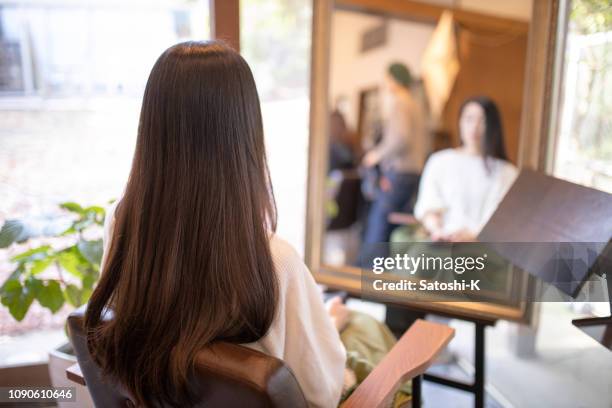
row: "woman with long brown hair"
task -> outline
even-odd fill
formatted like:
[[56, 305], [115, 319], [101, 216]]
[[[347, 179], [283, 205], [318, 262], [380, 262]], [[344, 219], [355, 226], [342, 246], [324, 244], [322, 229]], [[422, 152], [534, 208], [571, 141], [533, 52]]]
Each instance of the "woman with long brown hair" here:
[[[132, 168], [123, 196], [107, 213], [101, 278], [90, 300], [85, 321], [90, 351], [106, 375], [119, 381], [132, 395], [139, 405], [154, 406], [162, 403], [177, 406], [189, 405], [187, 384], [195, 354], [205, 346], [218, 340], [244, 344], [282, 359], [293, 371], [309, 403], [313, 406], [335, 406], [340, 400], [346, 356], [338, 331], [329, 316], [312, 276], [293, 248], [274, 234], [276, 223], [275, 206], [266, 162], [260, 106], [254, 79], [247, 64], [238, 53], [218, 42], [188, 42], [173, 46], [164, 52], [153, 67], [145, 89]], [[101, 319], [108, 309], [113, 312], [113, 320]]]

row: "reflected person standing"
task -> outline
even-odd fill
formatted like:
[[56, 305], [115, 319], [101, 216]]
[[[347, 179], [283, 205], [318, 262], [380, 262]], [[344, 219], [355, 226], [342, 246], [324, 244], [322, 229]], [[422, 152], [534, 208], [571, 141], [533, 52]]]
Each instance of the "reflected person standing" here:
[[427, 144], [425, 126], [425, 116], [423, 110], [412, 94], [410, 89], [413, 79], [409, 69], [403, 63], [393, 63], [388, 68], [384, 83], [382, 100], [383, 134], [382, 140], [363, 157], [362, 165], [368, 168], [379, 166], [381, 172], [380, 187], [368, 215], [363, 241], [364, 245], [388, 241], [393, 227], [388, 221], [388, 217], [391, 212], [407, 209], [410, 213], [412, 208], [406, 208], [417, 191], [419, 179], [427, 154]]

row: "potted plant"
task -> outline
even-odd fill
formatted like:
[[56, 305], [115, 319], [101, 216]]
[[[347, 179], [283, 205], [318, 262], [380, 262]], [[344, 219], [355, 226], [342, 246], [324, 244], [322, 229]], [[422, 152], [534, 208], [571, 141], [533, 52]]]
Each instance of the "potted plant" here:
[[[56, 217], [44, 219], [14, 220], [7, 220], [0, 230], [0, 248], [7, 248], [14, 243], [25, 244], [29, 248], [12, 257], [15, 268], [0, 287], [0, 302], [18, 322], [23, 320], [34, 301], [56, 314], [66, 304], [77, 307], [87, 302], [98, 279], [103, 248], [100, 232], [104, 222], [105, 210], [100, 206], [83, 207], [76, 203], [68, 202], [59, 205], [66, 213], [64, 217]], [[49, 372], [53, 386], [76, 386], [65, 378], [65, 369], [77, 361], [69, 343], [49, 352]], [[93, 406], [86, 389], [77, 390], [78, 406]]]

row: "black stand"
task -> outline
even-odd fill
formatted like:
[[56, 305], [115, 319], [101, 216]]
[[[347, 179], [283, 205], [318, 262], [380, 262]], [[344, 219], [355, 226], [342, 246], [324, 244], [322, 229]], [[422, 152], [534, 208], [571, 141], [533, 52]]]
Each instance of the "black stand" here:
[[475, 397], [474, 407], [479, 408], [483, 408], [485, 399], [485, 332], [486, 324], [475, 322], [475, 370], [473, 383], [468, 383], [455, 380], [442, 376], [424, 373], [424, 379], [428, 381], [464, 391], [473, 393]]
[[420, 375], [415, 377], [412, 380], [412, 408], [420, 408], [421, 406], [421, 390], [422, 376]]
[[[474, 406], [477, 408], [483, 408], [485, 400], [485, 330], [487, 326], [493, 326], [496, 320], [483, 320], [473, 319], [461, 316], [446, 314], [439, 314], [443, 316], [475, 323], [474, 365], [475, 369], [473, 383], [468, 383], [441, 376], [427, 373], [422, 376], [415, 377], [412, 381], [412, 400], [414, 408], [420, 408], [422, 393], [422, 380], [424, 380], [468, 392], [473, 393], [475, 398]], [[393, 332], [400, 335], [408, 328], [413, 321], [419, 318], [424, 318], [426, 314], [433, 314], [438, 315], [438, 313], [432, 313], [421, 311], [415, 311], [407, 308], [387, 305], [387, 318], [386, 322]]]
[[597, 317], [576, 319], [572, 320], [572, 324], [597, 341], [605, 347], [612, 351], [612, 277], [612, 273], [608, 271], [606, 280], [608, 292], [608, 296], [611, 314], [609, 317]]

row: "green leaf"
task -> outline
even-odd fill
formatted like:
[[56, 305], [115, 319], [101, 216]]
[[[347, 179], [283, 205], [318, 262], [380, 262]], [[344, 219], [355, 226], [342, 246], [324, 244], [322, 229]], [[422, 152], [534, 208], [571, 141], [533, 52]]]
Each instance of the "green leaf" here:
[[34, 299], [33, 293], [29, 290], [21, 285], [21, 283], [17, 280], [12, 280], [5, 282], [1, 295], [1, 303], [8, 307], [10, 314], [18, 321], [22, 321]]
[[73, 234], [77, 232], [74, 228], [72, 224], [71, 226], [61, 233], [60, 235], [64, 236]]
[[0, 288], [0, 294], [3, 292], [5, 287], [10, 281], [15, 280], [19, 281], [19, 278], [21, 275], [25, 270], [24, 266], [20, 263], [15, 270], [9, 276]]
[[79, 214], [83, 214], [84, 211], [82, 207], [78, 204], [74, 202], [65, 202], [60, 204], [61, 208], [71, 212]]
[[89, 266], [87, 261], [80, 253], [76, 246], [72, 246], [62, 251], [57, 254], [57, 259], [61, 267], [69, 273], [77, 278], [81, 279], [83, 275], [83, 269], [85, 269]]
[[81, 294], [81, 304], [83, 304], [89, 301], [90, 298], [93, 291], [91, 288], [83, 288]]
[[88, 207], [87, 207], [83, 210], [87, 213], [92, 213], [98, 215], [103, 215], [105, 214], [105, 210], [103, 207], [99, 206], [90, 206]]
[[21, 262], [19, 263], [31, 261], [41, 260], [49, 256], [51, 248], [49, 245], [46, 245], [31, 249], [15, 256], [10, 261], [17, 262]]
[[82, 285], [84, 289], [92, 289], [99, 277], [99, 273], [96, 272], [92, 273], [85, 274], [82, 280]]
[[91, 215], [92, 219], [94, 223], [100, 226], [104, 225], [105, 216], [106, 212], [105, 208], [104, 208], [100, 206], [90, 206], [85, 209], [86, 212]]
[[83, 257], [89, 262], [94, 265], [99, 269], [101, 261], [103, 251], [103, 247], [102, 240], [101, 239], [92, 241], [85, 240], [81, 240], [77, 243], [77, 247]]
[[20, 240], [25, 228], [22, 222], [18, 220], [7, 220], [3, 225], [0, 231], [0, 248], [6, 248], [14, 242], [16, 242]]
[[77, 307], [82, 304], [82, 293], [80, 288], [72, 284], [70, 284], [65, 287], [64, 294], [65, 298], [71, 306]]
[[84, 230], [93, 224], [94, 224], [94, 220], [90, 218], [85, 218], [79, 220], [73, 224], [73, 228], [77, 231], [82, 231]]
[[30, 270], [30, 274], [32, 275], [36, 275], [44, 271], [52, 264], [55, 259], [54, 256], [46, 256], [48, 257], [42, 259], [38, 259], [32, 262]]
[[57, 312], [64, 304], [64, 297], [59, 282], [55, 280], [49, 280], [46, 284], [42, 281], [37, 279], [27, 279], [26, 284], [31, 290], [40, 304], [44, 307], [48, 308], [53, 313]]

